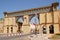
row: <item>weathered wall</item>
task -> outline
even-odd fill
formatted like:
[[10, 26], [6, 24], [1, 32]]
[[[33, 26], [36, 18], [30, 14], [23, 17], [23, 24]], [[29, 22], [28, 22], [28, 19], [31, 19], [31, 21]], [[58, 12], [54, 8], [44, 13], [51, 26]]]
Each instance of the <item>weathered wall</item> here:
[[[47, 34], [51, 34], [49, 32], [49, 26], [53, 24], [54, 28], [54, 33], [59, 33], [59, 24], [58, 19], [59, 15], [59, 11], [56, 11], [52, 12], [42, 13], [39, 14], [40, 23], [40, 27], [38, 28], [43, 29], [42, 27], [45, 25], [46, 26]], [[54, 14], [54, 17], [51, 16], [53, 16]], [[53, 13], [53, 15], [51, 14]], [[54, 24], [53, 22], [54, 20]], [[41, 32], [40, 31], [40, 33], [41, 33]]]
[[15, 17], [5, 17], [4, 20], [4, 33], [8, 33], [5, 31], [7, 31], [7, 27], [9, 27], [9, 33], [11, 33], [11, 27], [13, 27], [13, 33], [16, 33], [17, 31], [17, 26], [15, 18], [16, 19]]
[[29, 22], [29, 16], [27, 15], [25, 15], [23, 16], [24, 20], [22, 27], [22, 30], [24, 34], [26, 34], [30, 33], [30, 29]]

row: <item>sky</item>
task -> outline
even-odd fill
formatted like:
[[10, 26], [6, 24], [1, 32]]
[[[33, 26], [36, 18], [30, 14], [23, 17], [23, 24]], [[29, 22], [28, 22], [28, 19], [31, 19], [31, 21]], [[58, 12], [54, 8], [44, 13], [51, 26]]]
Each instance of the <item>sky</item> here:
[[[34, 16], [29, 22], [29, 24], [39, 24], [39, 18], [38, 20], [37, 16]], [[23, 19], [21, 18], [19, 18], [18, 21], [19, 22], [23, 23]]]
[[0, 18], [4, 18], [4, 14], [2, 13], [7, 12], [11, 12], [23, 10], [34, 8], [42, 7], [51, 5], [51, 3], [58, 2], [59, 2], [59, 7], [58, 7], [60, 11], [60, 0], [0, 0]]
[[0, 0], [0, 18], [4, 18], [4, 14], [2, 13], [7, 12], [11, 12], [23, 10], [34, 8], [36, 8], [46, 6], [51, 5], [51, 3], [55, 2], [59, 2], [59, 10], [60, 8], [60, 0]]

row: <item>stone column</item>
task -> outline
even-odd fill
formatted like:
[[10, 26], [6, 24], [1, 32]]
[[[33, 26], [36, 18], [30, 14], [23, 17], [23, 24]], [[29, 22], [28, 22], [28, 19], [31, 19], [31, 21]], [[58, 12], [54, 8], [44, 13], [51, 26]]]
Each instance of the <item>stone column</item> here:
[[39, 31], [42, 35], [42, 29], [44, 28], [42, 28], [45, 23], [45, 13], [39, 13], [39, 17], [40, 23], [39, 21], [40, 25]]
[[22, 27], [22, 30], [24, 34], [26, 34], [30, 33], [29, 21], [29, 16], [27, 15], [25, 15], [23, 16], [24, 20]]
[[60, 16], [59, 11], [55, 11], [53, 12], [54, 14], [54, 33], [57, 34], [55, 33], [60, 33], [60, 24], [58, 20], [59, 20], [58, 17]]
[[11, 27], [9, 25], [9, 33], [11, 33]]
[[38, 29], [39, 27], [39, 33], [41, 33], [42, 32], [40, 22], [40, 12], [39, 15], [39, 24]]
[[29, 23], [29, 16], [28, 15], [24, 15], [23, 17], [24, 19], [23, 25], [28, 25]]
[[8, 33], [7, 32], [7, 28], [8, 27], [4, 26], [4, 34]]

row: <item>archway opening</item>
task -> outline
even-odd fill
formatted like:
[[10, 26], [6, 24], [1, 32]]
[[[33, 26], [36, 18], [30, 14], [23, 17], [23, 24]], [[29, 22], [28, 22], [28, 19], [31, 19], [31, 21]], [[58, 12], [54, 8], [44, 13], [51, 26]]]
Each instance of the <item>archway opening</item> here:
[[51, 25], [50, 24], [49, 29], [50, 34], [53, 34], [54, 32], [54, 27], [55, 26]]
[[20, 33], [22, 32], [22, 29], [21, 31], [23, 23], [23, 18], [21, 16], [17, 21], [18, 28], [17, 32]]
[[38, 27], [39, 23], [39, 20], [37, 16], [36, 15], [32, 17], [30, 21], [30, 25], [31, 33], [35, 33], [35, 34], [40, 32], [37, 31], [39, 31]]
[[43, 34], [46, 34], [46, 26], [44, 24], [43, 29]]
[[7, 33], [9, 33], [9, 27], [7, 27]]
[[11, 27], [11, 33], [13, 33], [13, 27]]

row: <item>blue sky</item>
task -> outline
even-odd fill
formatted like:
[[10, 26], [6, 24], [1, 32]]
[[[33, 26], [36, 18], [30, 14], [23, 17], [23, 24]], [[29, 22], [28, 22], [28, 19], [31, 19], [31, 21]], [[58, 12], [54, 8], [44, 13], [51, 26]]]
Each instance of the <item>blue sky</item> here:
[[36, 8], [44, 6], [52, 5], [50, 4], [54, 2], [59, 2], [59, 10], [60, 8], [60, 0], [0, 0], [0, 18], [3, 18], [4, 17], [3, 12], [11, 12], [23, 10], [27, 9]]
[[[2, 13], [7, 12], [11, 12], [23, 10], [34, 8], [36, 8], [46, 6], [51, 5], [51, 3], [55, 2], [59, 2], [59, 10], [60, 8], [60, 0], [0, 0], [0, 18], [4, 18], [4, 14]], [[33, 22], [34, 22], [34, 20], [30, 21]], [[36, 18], [35, 17], [35, 19], [36, 19]]]
[[[31, 24], [36, 23], [34, 24], [39, 24], [39, 18], [38, 20], [37, 16], [36, 16], [32, 17], [32, 19], [28, 22]], [[23, 20], [24, 19], [20, 18], [19, 17], [18, 22], [22, 22], [23, 24]]]

